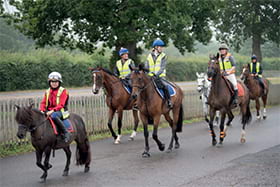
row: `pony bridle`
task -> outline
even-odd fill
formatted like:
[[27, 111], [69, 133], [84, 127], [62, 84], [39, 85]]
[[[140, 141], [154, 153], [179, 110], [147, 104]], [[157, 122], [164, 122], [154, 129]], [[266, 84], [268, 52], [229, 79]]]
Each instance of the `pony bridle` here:
[[18, 126], [26, 131], [31, 132], [35, 131], [37, 128], [44, 124], [45, 121], [49, 119], [47, 117], [46, 119], [42, 121], [39, 125], [31, 127], [30, 125], [28, 129], [27, 125], [21, 124], [18, 125]]

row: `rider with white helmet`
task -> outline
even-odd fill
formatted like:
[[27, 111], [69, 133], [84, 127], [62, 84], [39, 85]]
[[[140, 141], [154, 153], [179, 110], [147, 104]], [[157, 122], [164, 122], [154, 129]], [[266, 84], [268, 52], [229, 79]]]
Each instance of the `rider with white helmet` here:
[[[67, 111], [67, 107], [69, 96], [68, 91], [64, 88], [61, 85], [62, 81], [62, 77], [60, 73], [56, 72], [53, 72], [49, 74], [48, 79], [49, 87], [46, 91], [43, 100], [41, 101], [40, 108], [41, 111], [46, 113], [47, 116], [50, 116], [55, 123], [59, 131], [63, 136], [65, 142], [68, 142], [70, 139], [70, 135], [66, 129], [62, 120], [68, 118], [69, 116], [69, 112]], [[67, 119], [63, 122], [68, 123]]]

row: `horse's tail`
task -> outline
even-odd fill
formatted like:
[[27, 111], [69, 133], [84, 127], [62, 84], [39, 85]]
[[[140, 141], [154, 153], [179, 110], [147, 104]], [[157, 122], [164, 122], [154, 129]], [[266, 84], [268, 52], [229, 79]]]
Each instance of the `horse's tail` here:
[[87, 136], [84, 141], [85, 142], [77, 142], [76, 155], [76, 165], [85, 165], [83, 164], [89, 165], [89, 164], [91, 161], [91, 155], [90, 146]]
[[176, 128], [176, 132], [182, 132], [183, 120], [183, 114], [184, 114], [183, 110], [183, 106], [181, 103], [180, 108], [179, 115], [177, 124]]
[[242, 124], [247, 124], [251, 121], [252, 117], [250, 110], [250, 99], [246, 107], [246, 111], [245, 114], [242, 114]]

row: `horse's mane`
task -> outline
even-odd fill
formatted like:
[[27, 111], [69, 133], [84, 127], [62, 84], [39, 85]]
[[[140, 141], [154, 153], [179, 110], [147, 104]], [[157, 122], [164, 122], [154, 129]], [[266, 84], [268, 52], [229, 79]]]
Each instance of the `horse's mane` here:
[[27, 124], [32, 122], [33, 120], [32, 112], [39, 113], [37, 114], [43, 115], [40, 110], [36, 109], [37, 108], [26, 107], [22, 107], [18, 109], [16, 114], [15, 119], [19, 124]]
[[101, 68], [102, 70], [110, 75], [115, 76], [113, 77], [118, 77], [114, 74], [109, 70], [105, 68]]

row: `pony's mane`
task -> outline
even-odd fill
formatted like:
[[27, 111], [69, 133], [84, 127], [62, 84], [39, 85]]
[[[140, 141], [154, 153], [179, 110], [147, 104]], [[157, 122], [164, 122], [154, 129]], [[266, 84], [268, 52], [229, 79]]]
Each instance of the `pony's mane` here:
[[101, 68], [102, 70], [110, 75], [117, 77], [115, 74], [114, 74], [109, 70], [105, 68]]
[[38, 114], [43, 115], [40, 110], [39, 110], [35, 108], [26, 107], [22, 107], [18, 109], [16, 114], [15, 119], [19, 124], [27, 124], [32, 122], [33, 120], [32, 112], [34, 112]]

